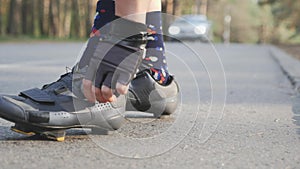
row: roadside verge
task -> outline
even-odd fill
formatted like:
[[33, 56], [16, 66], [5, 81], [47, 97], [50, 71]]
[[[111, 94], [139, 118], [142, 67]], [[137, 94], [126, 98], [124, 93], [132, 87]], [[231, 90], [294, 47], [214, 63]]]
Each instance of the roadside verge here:
[[280, 66], [283, 72], [285, 73], [292, 84], [297, 92], [300, 93], [300, 60], [298, 60], [288, 54], [282, 50], [277, 47], [270, 45], [269, 50], [270, 54]]

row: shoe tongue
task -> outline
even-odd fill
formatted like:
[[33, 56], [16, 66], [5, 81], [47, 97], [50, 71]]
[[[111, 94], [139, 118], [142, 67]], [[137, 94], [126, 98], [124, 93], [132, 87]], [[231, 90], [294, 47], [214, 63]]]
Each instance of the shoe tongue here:
[[61, 75], [59, 79], [55, 82], [45, 85], [42, 88], [42, 90], [48, 90], [50, 91], [55, 90], [53, 91], [57, 90], [61, 90], [63, 88], [68, 88], [70, 91], [72, 88], [72, 73], [68, 73]]

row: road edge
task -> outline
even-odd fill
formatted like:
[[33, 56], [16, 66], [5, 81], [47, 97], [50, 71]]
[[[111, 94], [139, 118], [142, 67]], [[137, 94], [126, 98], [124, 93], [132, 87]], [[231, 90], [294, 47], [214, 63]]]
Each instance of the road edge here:
[[270, 54], [274, 59], [280, 66], [282, 70], [287, 76], [293, 86], [297, 93], [298, 92], [300, 95], [300, 61], [297, 59], [288, 54], [284, 51], [277, 47], [273, 45], [271, 45], [270, 44], [269, 49]]

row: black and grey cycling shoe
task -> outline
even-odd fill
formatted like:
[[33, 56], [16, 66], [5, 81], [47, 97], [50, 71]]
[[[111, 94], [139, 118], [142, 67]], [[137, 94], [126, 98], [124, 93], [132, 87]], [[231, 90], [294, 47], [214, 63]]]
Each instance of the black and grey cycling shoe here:
[[19, 96], [8, 96], [4, 95], [0, 96], [0, 117], [15, 123], [15, 125], [11, 130], [28, 135], [38, 134], [47, 136], [49, 138], [59, 141], [63, 141], [65, 137], [65, 130], [72, 128], [90, 128], [100, 130], [111, 131], [119, 129], [125, 120], [124, 117], [125, 107], [126, 101], [125, 96], [119, 96], [116, 102], [110, 103], [99, 103], [93, 104], [76, 96], [72, 91], [72, 87], [73, 73], [69, 73], [62, 75], [59, 80], [51, 84], [45, 86], [41, 89], [35, 88], [20, 93]]
[[169, 115], [175, 112], [178, 104], [179, 90], [178, 85], [173, 76], [170, 76], [167, 85], [161, 85], [153, 79], [148, 70], [145, 70], [138, 73], [136, 77], [131, 82], [129, 88], [129, 92], [127, 97], [126, 110], [129, 111], [140, 111], [144, 112], [151, 113], [156, 117], [160, 117], [162, 115]]

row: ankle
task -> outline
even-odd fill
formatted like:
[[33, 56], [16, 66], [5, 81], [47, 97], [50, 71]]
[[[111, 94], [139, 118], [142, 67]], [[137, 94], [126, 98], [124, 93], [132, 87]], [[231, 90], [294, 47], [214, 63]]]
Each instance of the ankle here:
[[150, 73], [151, 75], [154, 79], [156, 81], [160, 84], [163, 85], [167, 85], [169, 81], [169, 75], [168, 71], [167, 71], [163, 69], [150, 68]]
[[119, 18], [121, 17], [116, 16], [116, 18], [112, 23], [111, 30], [110, 34], [114, 36], [118, 37], [121, 39], [125, 39], [132, 36], [137, 35], [144, 32], [145, 34], [147, 31], [147, 27], [145, 24], [137, 22], [132, 21], [124, 18]]

